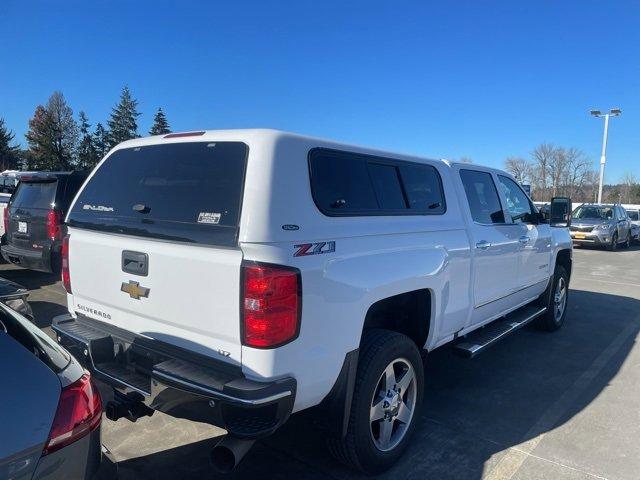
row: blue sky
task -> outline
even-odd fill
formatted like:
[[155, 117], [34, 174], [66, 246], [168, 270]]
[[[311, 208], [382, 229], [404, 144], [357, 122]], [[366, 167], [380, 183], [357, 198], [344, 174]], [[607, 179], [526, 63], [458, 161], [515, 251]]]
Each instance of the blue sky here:
[[526, 156], [542, 141], [581, 148], [598, 165], [603, 121], [589, 117], [589, 108], [621, 107], [624, 115], [611, 121], [606, 180], [615, 181], [625, 171], [640, 173], [640, 1], [426, 1], [414, 2], [276, 1], [272, 2], [150, 1], [33, 1], [3, 0], [0, 18], [1, 65], [0, 70], [0, 114], [21, 141], [36, 105], [45, 102], [53, 90], [62, 90], [75, 112], [85, 110], [91, 123], [105, 122], [125, 83], [139, 101], [141, 133], [147, 132], [156, 107], [163, 107], [174, 130], [217, 128], [272, 127], [432, 157], [471, 157], [476, 163], [502, 166], [506, 156]]

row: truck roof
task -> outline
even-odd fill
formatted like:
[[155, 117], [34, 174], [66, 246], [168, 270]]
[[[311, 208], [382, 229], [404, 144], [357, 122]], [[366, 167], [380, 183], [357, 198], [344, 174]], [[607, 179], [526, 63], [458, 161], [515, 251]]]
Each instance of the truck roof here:
[[253, 129], [236, 129], [204, 130], [172, 133], [168, 134], [138, 138], [121, 142], [115, 149], [140, 147], [165, 143], [174, 143], [196, 141], [243, 141], [247, 143], [260, 142], [297, 142], [312, 143], [320, 147], [339, 149], [379, 156], [388, 156], [420, 162], [441, 162], [449, 166], [455, 163], [444, 159], [437, 159], [381, 149], [373, 148], [361, 145], [318, 137], [304, 135], [275, 129], [263, 128]]

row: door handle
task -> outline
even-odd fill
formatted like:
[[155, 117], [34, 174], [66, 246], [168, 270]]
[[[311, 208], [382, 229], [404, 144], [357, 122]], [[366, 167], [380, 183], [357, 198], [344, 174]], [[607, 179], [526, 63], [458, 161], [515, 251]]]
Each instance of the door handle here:
[[476, 248], [483, 250], [485, 250], [491, 247], [492, 245], [491, 243], [485, 240], [483, 240], [476, 243]]
[[529, 237], [525, 236], [523, 236], [519, 238], [519, 242], [524, 245], [526, 245], [529, 241]]

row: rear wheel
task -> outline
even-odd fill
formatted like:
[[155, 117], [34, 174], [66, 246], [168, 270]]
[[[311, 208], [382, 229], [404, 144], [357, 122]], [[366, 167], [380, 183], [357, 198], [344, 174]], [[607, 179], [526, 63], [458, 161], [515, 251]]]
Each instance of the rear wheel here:
[[365, 332], [361, 347], [357, 374], [346, 437], [330, 439], [330, 448], [335, 457], [353, 468], [369, 474], [379, 473], [389, 468], [396, 462], [403, 452], [419, 418], [423, 395], [424, 379], [422, 361], [419, 350], [413, 341], [403, 334], [386, 330], [373, 329]]
[[623, 248], [628, 249], [630, 248], [631, 244], [631, 234], [630, 230], [627, 234], [627, 236], [625, 241], [623, 244]]
[[548, 289], [541, 298], [546, 300], [546, 305], [547, 309], [544, 314], [537, 318], [535, 322], [536, 327], [542, 330], [551, 331], [558, 330], [564, 322], [567, 309], [569, 291], [568, 287], [569, 279], [566, 269], [561, 265], [556, 265], [553, 279], [551, 285], [551, 293]]

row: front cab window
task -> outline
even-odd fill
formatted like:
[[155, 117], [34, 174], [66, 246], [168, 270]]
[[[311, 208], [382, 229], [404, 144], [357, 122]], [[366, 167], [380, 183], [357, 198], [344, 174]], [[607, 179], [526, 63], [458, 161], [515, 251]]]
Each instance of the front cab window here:
[[529, 199], [520, 186], [516, 182], [509, 178], [501, 175], [498, 175], [499, 182], [506, 199], [507, 209], [514, 223], [532, 223], [535, 216], [535, 211]]

